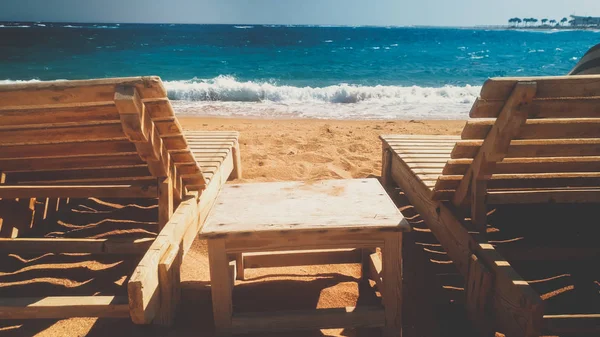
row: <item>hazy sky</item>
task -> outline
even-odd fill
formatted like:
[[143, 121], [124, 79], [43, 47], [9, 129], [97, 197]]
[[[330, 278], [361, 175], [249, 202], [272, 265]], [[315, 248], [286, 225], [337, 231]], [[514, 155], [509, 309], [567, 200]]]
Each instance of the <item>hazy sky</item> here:
[[508, 18], [515, 16], [557, 19], [573, 14], [589, 16], [600, 16], [600, 0], [409, 0], [228, 0], [0, 0], [0, 21], [60, 21], [83, 22], [135, 22], [158, 23], [253, 23], [276, 24], [320, 24], [343, 25], [426, 25], [459, 26], [505, 24]]

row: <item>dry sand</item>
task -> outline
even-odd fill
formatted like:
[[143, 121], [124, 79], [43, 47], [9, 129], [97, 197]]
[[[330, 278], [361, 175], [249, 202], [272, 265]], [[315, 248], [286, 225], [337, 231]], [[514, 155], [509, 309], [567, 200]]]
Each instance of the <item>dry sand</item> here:
[[[379, 134], [459, 134], [465, 121], [349, 121], [327, 120], [264, 120], [179, 117], [182, 127], [187, 130], [236, 130], [241, 133], [240, 140], [244, 178], [235, 182], [298, 180], [306, 181], [324, 179], [379, 177], [381, 168], [381, 144], [378, 138]], [[360, 267], [356, 265], [275, 268], [247, 271], [247, 281], [236, 287], [234, 309], [240, 311], [348, 306], [379, 301], [373, 292], [363, 284], [359, 294]], [[205, 245], [198, 240], [185, 258], [182, 274], [183, 300], [175, 327], [166, 330], [153, 327], [135, 326], [128, 320], [83, 318], [62, 320], [0, 321], [1, 336], [182, 336], [211, 336], [212, 331], [208, 267]], [[103, 280], [109, 284], [101, 294], [124, 294], [124, 276], [132, 268], [131, 264], [99, 259], [85, 268], [86, 277], [76, 277], [78, 264], [72, 263], [59, 272], [59, 276], [45, 277], [37, 273], [31, 274], [31, 265], [26, 268], [12, 261], [7, 270], [0, 268], [0, 297], [21, 292], [31, 294], [41, 289], [42, 295], [67, 293], [88, 294]], [[288, 336], [358, 335], [365, 336], [378, 336], [379, 330], [353, 331], [337, 329], [284, 334]], [[81, 211], [89, 208], [101, 210], [103, 206], [91, 204], [77, 208]], [[54, 261], [50, 260], [42, 268], [49, 268]], [[98, 270], [105, 272], [98, 278]], [[30, 288], [27, 283], [34, 283]]]

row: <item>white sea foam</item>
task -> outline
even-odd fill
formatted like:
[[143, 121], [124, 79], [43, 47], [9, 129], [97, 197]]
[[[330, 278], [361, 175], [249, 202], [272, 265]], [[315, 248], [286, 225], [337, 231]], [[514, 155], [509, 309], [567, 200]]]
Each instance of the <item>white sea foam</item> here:
[[234, 28], [241, 29], [246, 29], [255, 28], [252, 26], [234, 26]]
[[[310, 118], [333, 119], [464, 119], [468, 117], [468, 111], [481, 90], [481, 86], [454, 86], [432, 87], [406, 86], [366, 86], [343, 84], [321, 87], [297, 87], [264, 82], [243, 82], [229, 76], [220, 76], [213, 79], [205, 80], [196, 79], [185, 81], [163, 81], [177, 114], [229, 117], [269, 118]], [[0, 84], [34, 83], [40, 80], [0, 80]]]
[[404, 119], [417, 118], [440, 119], [459, 119], [466, 118], [470, 107], [481, 89], [477, 86], [446, 86], [437, 88], [413, 86], [365, 86], [342, 84], [323, 87], [297, 87], [264, 82], [241, 82], [230, 76], [220, 76], [213, 79], [205, 80], [197, 79], [186, 81], [164, 81], [169, 97], [173, 101], [177, 112], [187, 114], [229, 116], [262, 117], [296, 117], [350, 119]]

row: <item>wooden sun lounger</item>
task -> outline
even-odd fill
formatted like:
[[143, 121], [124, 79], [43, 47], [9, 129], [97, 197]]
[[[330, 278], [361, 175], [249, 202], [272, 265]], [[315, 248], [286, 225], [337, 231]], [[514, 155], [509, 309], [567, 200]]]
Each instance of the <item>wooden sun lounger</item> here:
[[[488, 206], [504, 204], [559, 203], [596, 203], [600, 201], [600, 76], [569, 76], [565, 77], [497, 78], [488, 80], [482, 88], [480, 96], [470, 111], [470, 117], [460, 136], [429, 136], [387, 135], [381, 137], [383, 144], [383, 163], [382, 178], [385, 184], [395, 182], [405, 193], [444, 248], [466, 281], [467, 309], [471, 319], [481, 332], [500, 331], [509, 336], [538, 336], [542, 333], [558, 333], [566, 329], [600, 331], [600, 314], [570, 315], [544, 315], [543, 300], [485, 238]], [[597, 256], [599, 248], [591, 256]]]
[[[4, 219], [0, 233], [0, 253], [75, 253], [144, 255], [127, 283], [128, 298], [109, 296], [48, 297], [40, 298], [0, 298], [0, 319], [88, 317], [130, 317], [137, 324], [157, 323], [171, 324], [179, 294], [179, 270], [182, 260], [200, 229], [221, 187], [227, 179], [242, 177], [237, 132], [184, 132], [175, 115], [159, 76], [94, 80], [46, 82], [0, 86], [0, 205], [10, 202], [20, 205], [18, 211], [29, 210], [29, 219], [12, 224], [14, 208], [0, 209]], [[152, 240], [46, 238], [34, 239], [20, 237], [19, 232], [27, 231], [33, 219], [48, 217], [49, 213], [55, 212], [71, 198], [157, 198], [159, 234]], [[43, 200], [41, 212], [34, 207], [36, 199]]]

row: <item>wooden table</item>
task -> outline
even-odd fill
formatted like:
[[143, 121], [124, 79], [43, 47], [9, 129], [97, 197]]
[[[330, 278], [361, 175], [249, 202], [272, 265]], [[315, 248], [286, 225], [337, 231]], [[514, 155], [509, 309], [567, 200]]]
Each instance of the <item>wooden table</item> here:
[[[222, 336], [237, 333], [284, 330], [328, 328], [341, 328], [383, 326], [386, 336], [399, 336], [401, 332], [401, 311], [402, 275], [401, 238], [402, 232], [410, 230], [410, 226], [376, 179], [353, 179], [312, 182], [282, 182], [224, 185], [200, 234], [201, 238], [208, 240], [208, 246], [214, 319], [217, 334]], [[260, 267], [273, 266], [361, 262], [361, 254], [355, 254], [356, 249], [382, 247], [382, 276], [378, 281], [383, 298], [383, 307], [317, 309], [309, 311], [298, 311], [236, 314], [232, 312], [232, 291], [236, 268], [238, 277], [243, 278], [244, 262], [254, 261]], [[236, 266], [231, 265], [229, 256], [234, 256]]]

